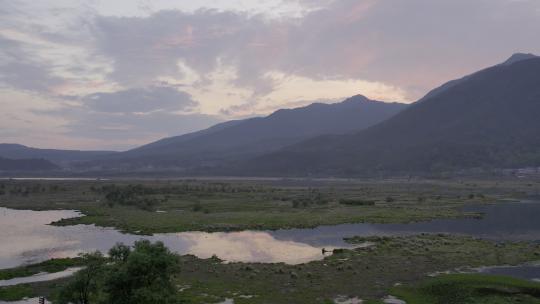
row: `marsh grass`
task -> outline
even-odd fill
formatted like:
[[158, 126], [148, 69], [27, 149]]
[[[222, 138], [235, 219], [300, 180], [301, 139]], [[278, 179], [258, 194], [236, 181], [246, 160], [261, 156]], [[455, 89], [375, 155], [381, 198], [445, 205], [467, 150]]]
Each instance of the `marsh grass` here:
[[540, 303], [540, 283], [536, 283], [509, 277], [475, 274], [451, 274], [425, 280], [409, 286], [401, 286], [392, 288], [391, 293], [404, 300], [409, 304], [457, 304], [468, 303], [473, 304], [496, 303], [530, 303], [528, 304]]
[[[395, 181], [331, 182], [311, 184], [307, 181], [302, 184], [281, 184], [259, 181], [245, 181], [233, 183], [185, 180], [177, 181], [1, 181], [6, 194], [0, 196], [0, 206], [21, 209], [41, 210], [62, 209], [80, 210], [86, 216], [58, 221], [56, 225], [93, 224], [117, 228], [126, 232], [146, 234], [189, 231], [212, 231], [267, 230], [290, 228], [310, 228], [318, 226], [351, 223], [406, 223], [433, 219], [478, 216], [461, 212], [460, 207], [469, 202], [484, 203], [493, 202], [508, 191], [494, 190], [490, 184], [481, 186], [445, 181], [417, 181], [411, 182]], [[534, 187], [525, 187], [529, 191], [536, 191]], [[474, 198], [469, 199], [471, 193], [475, 193]]]

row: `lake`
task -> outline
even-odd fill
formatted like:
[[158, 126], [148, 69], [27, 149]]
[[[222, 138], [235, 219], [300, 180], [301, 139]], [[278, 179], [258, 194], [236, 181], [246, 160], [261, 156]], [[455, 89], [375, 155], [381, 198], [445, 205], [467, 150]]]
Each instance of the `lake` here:
[[81, 216], [77, 211], [64, 210], [44, 211], [15, 210], [0, 207], [0, 268], [9, 268], [23, 264], [40, 262], [52, 258], [71, 257], [83, 252], [98, 250], [106, 252], [117, 242], [128, 244], [142, 238], [162, 241], [172, 250], [180, 254], [192, 254], [202, 258], [208, 258], [214, 255], [228, 262], [258, 262], [271, 263], [280, 262], [296, 264], [323, 259], [322, 248], [328, 249], [350, 247], [343, 239], [345, 237], [379, 235], [405, 235], [421, 233], [455, 233], [496, 240], [519, 240], [536, 241], [540, 240], [540, 203], [531, 201], [469, 206], [465, 210], [485, 213], [483, 219], [445, 219], [405, 224], [349, 224], [330, 226], [323, 226], [312, 229], [292, 229], [272, 231], [252, 231], [211, 233], [199, 232], [168, 233], [143, 236], [121, 233], [115, 229], [84, 225], [58, 227], [47, 224], [60, 219]]

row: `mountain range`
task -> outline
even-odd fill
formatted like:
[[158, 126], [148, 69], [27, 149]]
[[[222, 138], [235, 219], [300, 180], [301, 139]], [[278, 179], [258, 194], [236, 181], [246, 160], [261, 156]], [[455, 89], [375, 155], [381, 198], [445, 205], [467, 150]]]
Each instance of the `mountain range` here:
[[18, 144], [9, 144], [5, 143], [0, 145], [0, 157], [15, 159], [45, 159], [60, 164], [64, 164], [75, 161], [80, 161], [89, 160], [98, 157], [115, 153], [112, 151], [91, 151], [69, 150], [45, 149], [33, 148]]
[[448, 83], [430, 92], [426, 96], [403, 111], [381, 123], [354, 134], [318, 137], [243, 163], [239, 172], [257, 175], [335, 175], [339, 176], [371, 174], [385, 172], [430, 172], [451, 171], [475, 168], [517, 168], [529, 166], [540, 166], [540, 58], [532, 55], [516, 54], [504, 63]]
[[0, 145], [0, 158], [43, 158], [73, 170], [110, 170], [115, 171], [168, 170], [187, 175], [316, 176], [344, 176], [451, 171], [472, 169], [515, 168], [540, 165], [540, 61], [540, 57], [530, 54], [514, 54], [505, 62], [449, 82], [433, 90], [411, 105], [373, 101], [359, 94], [336, 104], [315, 103], [301, 108], [279, 110], [268, 116], [225, 122], [204, 130], [161, 140], [124, 152], [97, 151], [93, 152], [37, 149], [16, 145]]
[[325, 134], [344, 134], [364, 129], [387, 119], [404, 109], [407, 105], [400, 103], [388, 103], [370, 100], [358, 94], [339, 103], [330, 104], [316, 103], [300, 108], [279, 110], [268, 116], [228, 122], [217, 125], [205, 130], [180, 136], [163, 139], [135, 149], [102, 157], [90, 163], [93, 167], [122, 169], [159, 168], [173, 168], [184, 171], [196, 171], [202, 168], [212, 168], [221, 166], [222, 164], [251, 158], [278, 150], [289, 145], [294, 144], [313, 137]]

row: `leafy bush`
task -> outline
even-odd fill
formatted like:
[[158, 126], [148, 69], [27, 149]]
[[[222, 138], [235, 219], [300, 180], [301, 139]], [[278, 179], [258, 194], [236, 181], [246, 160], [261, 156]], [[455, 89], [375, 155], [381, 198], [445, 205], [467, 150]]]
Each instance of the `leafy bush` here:
[[339, 203], [343, 205], [358, 206], [371, 206], [375, 205], [375, 201], [371, 200], [357, 199], [341, 199], [340, 198]]
[[134, 206], [144, 210], [150, 211], [154, 209], [155, 206], [168, 199], [164, 197], [152, 197], [156, 192], [154, 189], [140, 185], [130, 185], [121, 187], [114, 185], [106, 186], [101, 188], [100, 192], [104, 193], [106, 202], [109, 207], [112, 207], [116, 204], [127, 206]]

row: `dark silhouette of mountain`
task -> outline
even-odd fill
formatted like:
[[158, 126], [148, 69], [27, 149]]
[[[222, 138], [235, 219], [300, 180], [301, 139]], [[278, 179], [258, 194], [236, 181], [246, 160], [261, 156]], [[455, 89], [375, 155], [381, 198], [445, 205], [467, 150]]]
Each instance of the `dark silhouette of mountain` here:
[[[460, 83], [465, 81], [478, 73], [484, 71], [483, 70], [463, 77], [459, 79], [449, 81], [441, 86], [434, 89], [427, 94], [421, 99], [417, 102], [421, 102], [424, 100], [431, 98]], [[528, 59], [539, 58], [535, 55], [531, 54], [519, 53], [515, 53], [509, 58], [504, 62], [500, 65], [510, 65], [516, 62]]]
[[7, 171], [11, 172], [22, 171], [47, 171], [59, 169], [59, 167], [49, 161], [42, 159], [9, 159], [0, 157], [0, 171]]
[[108, 151], [90, 151], [68, 150], [46, 149], [33, 148], [18, 144], [0, 144], [0, 157], [15, 159], [45, 159], [59, 164], [76, 161], [89, 160], [101, 156], [107, 155], [116, 152]]
[[535, 55], [530, 53], [515, 53], [508, 59], [504, 62], [503, 61], [502, 65], [510, 65], [517, 62], [529, 59], [534, 59], [539, 57]]
[[326, 134], [341, 134], [360, 130], [380, 122], [394, 115], [406, 107], [403, 103], [387, 103], [370, 100], [358, 94], [340, 103], [331, 104], [315, 103], [308, 106], [294, 109], [279, 110], [266, 117], [260, 117], [223, 123], [202, 131], [165, 139], [128, 151], [105, 157], [98, 161], [86, 163], [85, 166], [132, 169], [147, 167], [157, 167], [181, 169], [188, 169], [219, 166], [226, 162], [248, 158], [270, 152], [315, 136]]
[[448, 83], [436, 89], [420, 100], [388, 120], [355, 134], [335, 136], [321, 136], [280, 150], [237, 165], [235, 174], [264, 175], [359, 175], [386, 172], [426, 172], [478, 168], [512, 168], [530, 166], [540, 166], [540, 58], [532, 55], [516, 54], [504, 63]]
[[151, 155], [160, 149], [169, 147], [179, 145], [188, 141], [195, 138], [213, 133], [235, 125], [244, 122], [241, 120], [233, 120], [217, 124], [209, 128], [202, 130], [182, 135], [165, 138], [159, 140], [133, 149], [129, 151], [129, 154], [141, 154], [139, 155], [147, 154]]

